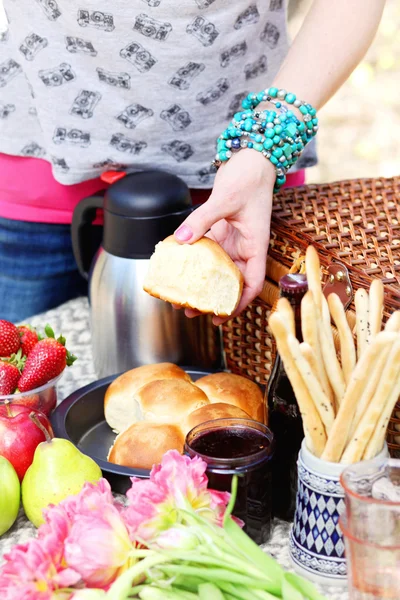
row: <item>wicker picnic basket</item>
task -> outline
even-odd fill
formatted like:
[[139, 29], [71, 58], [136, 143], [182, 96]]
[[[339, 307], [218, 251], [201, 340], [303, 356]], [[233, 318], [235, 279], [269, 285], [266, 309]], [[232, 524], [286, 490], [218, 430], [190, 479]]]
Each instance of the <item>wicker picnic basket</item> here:
[[[381, 278], [385, 285], [385, 319], [393, 310], [400, 309], [400, 177], [388, 179], [367, 179], [342, 181], [329, 184], [311, 185], [283, 190], [275, 197], [266, 278], [263, 291], [242, 315], [223, 325], [223, 340], [227, 367], [233, 372], [247, 376], [265, 386], [268, 382], [275, 356], [275, 347], [267, 326], [269, 316], [279, 296], [278, 281], [287, 272], [298, 267], [308, 245], [313, 244], [318, 251], [326, 280], [329, 276], [329, 269], [337, 263], [347, 269], [350, 281], [348, 315], [350, 321], [354, 305], [350, 289], [368, 288], [373, 278]], [[389, 426], [387, 439], [392, 456], [400, 457], [400, 401], [394, 412]]]

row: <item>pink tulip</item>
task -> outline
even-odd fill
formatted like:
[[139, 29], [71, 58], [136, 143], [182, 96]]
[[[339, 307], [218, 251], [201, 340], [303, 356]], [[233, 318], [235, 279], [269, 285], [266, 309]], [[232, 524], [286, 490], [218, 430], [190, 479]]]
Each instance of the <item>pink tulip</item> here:
[[81, 575], [82, 579], [87, 586], [97, 588], [107, 588], [116, 578], [122, 572], [132, 564], [130, 553], [133, 547], [126, 527], [117, 508], [110, 504], [100, 501], [96, 510], [82, 511], [73, 524], [64, 545], [65, 559], [67, 564]]
[[156, 538], [160, 533], [174, 526], [178, 518], [178, 509], [184, 509], [197, 512], [203, 517], [221, 526], [225, 510], [230, 498], [230, 494], [225, 492], [219, 492], [207, 489], [206, 463], [198, 457], [191, 459], [173, 450], [165, 454], [160, 465], [152, 467], [149, 480], [133, 478], [131, 489], [126, 493], [130, 504], [123, 512], [123, 516], [131, 537], [145, 543]]

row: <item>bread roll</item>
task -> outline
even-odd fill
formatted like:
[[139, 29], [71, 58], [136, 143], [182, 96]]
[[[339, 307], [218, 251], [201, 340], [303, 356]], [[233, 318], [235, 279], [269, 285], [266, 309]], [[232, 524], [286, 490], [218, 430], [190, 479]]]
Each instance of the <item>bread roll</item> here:
[[232, 314], [237, 306], [241, 297], [243, 285], [243, 276], [235, 264], [224, 250], [215, 242], [207, 238], [203, 238], [192, 244], [179, 244], [172, 235], [156, 245], [155, 251], [150, 260], [149, 270], [144, 283], [144, 290], [151, 295], [174, 304], [195, 309], [203, 313], [210, 313], [222, 316], [228, 316]]
[[181, 425], [181, 429], [185, 437], [189, 431], [196, 426], [211, 420], [228, 418], [233, 419], [231, 418], [251, 419], [251, 417], [244, 411], [236, 406], [227, 404], [222, 402], [220, 403], [210, 404], [202, 407], [189, 414], [183, 421]]
[[157, 363], [138, 367], [127, 372], [118, 377], [111, 383], [106, 392], [104, 400], [104, 406], [105, 418], [110, 427], [115, 431], [119, 433], [141, 418], [142, 412], [135, 396], [137, 391], [149, 382], [160, 379], [173, 379], [182, 380], [190, 382], [191, 378], [183, 369], [171, 363]]
[[184, 437], [179, 428], [175, 425], [157, 424], [145, 422], [139, 422], [132, 425], [122, 433], [117, 436], [108, 456], [108, 461], [112, 463], [128, 467], [135, 468], [151, 469], [154, 464], [159, 464], [165, 452], [174, 449], [183, 452]]
[[211, 404], [205, 393], [193, 384], [184, 380], [176, 379], [162, 380], [150, 382], [138, 390], [136, 394], [136, 400], [139, 404], [143, 421], [158, 423], [180, 424], [188, 414], [201, 407]]
[[236, 406], [246, 412], [253, 419], [262, 422], [264, 421], [264, 399], [261, 390], [257, 384], [246, 378], [234, 374], [221, 372], [219, 373], [208, 375], [196, 381], [195, 385], [205, 392], [211, 403], [226, 403]]

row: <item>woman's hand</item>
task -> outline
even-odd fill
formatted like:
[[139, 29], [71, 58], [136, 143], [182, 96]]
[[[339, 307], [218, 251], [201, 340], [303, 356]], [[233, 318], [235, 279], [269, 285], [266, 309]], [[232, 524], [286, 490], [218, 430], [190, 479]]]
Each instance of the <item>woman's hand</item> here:
[[[240, 151], [218, 170], [212, 192], [208, 200], [191, 214], [174, 234], [180, 243], [192, 243], [206, 235], [221, 245], [234, 261], [244, 276], [244, 284], [243, 293], [235, 315], [239, 313], [261, 292], [265, 278], [266, 260], [269, 242], [273, 187], [275, 180], [274, 166], [258, 152], [250, 149]], [[218, 325], [228, 319], [214, 316], [213, 323]], [[186, 314], [189, 318], [200, 314], [186, 308]]]

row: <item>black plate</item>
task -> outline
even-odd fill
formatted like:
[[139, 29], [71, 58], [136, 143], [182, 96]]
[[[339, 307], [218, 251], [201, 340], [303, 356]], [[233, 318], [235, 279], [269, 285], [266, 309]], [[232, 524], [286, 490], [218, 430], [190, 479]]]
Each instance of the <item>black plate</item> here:
[[[147, 478], [150, 470], [144, 469], [135, 469], [113, 464], [107, 461], [107, 456], [109, 449], [113, 443], [116, 435], [107, 424], [104, 418], [104, 396], [109, 384], [119, 375], [115, 375], [101, 379], [78, 390], [65, 399], [55, 410], [51, 417], [51, 421], [55, 436], [70, 440], [80, 450], [95, 460], [100, 467], [105, 478], [109, 481], [112, 488], [115, 492], [124, 493], [131, 487], [129, 477]], [[184, 368], [194, 381], [210, 373], [211, 372], [198, 369]]]

